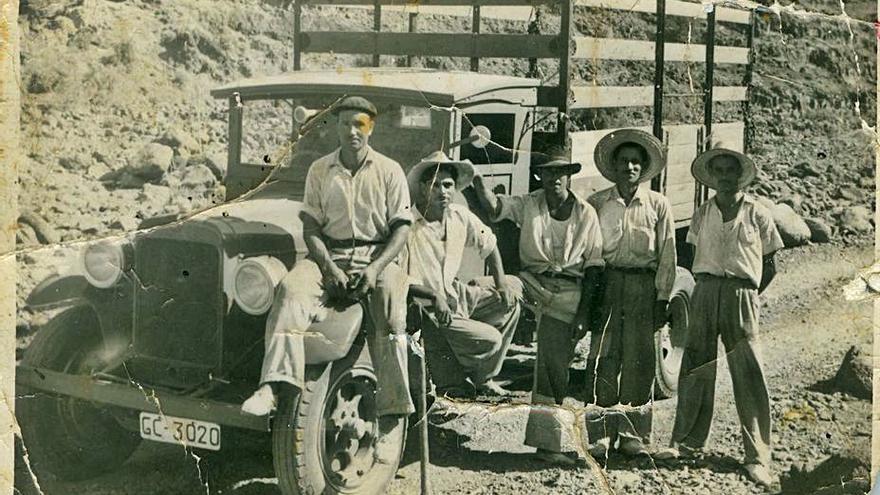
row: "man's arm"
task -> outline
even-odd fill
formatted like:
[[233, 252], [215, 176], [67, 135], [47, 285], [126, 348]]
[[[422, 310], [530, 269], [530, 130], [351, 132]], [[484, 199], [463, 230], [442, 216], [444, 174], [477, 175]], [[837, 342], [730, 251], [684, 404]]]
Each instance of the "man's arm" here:
[[483, 182], [482, 177], [478, 174], [474, 174], [473, 184], [476, 195], [481, 205], [493, 221], [501, 214], [501, 205], [495, 193], [490, 190], [487, 185]]
[[775, 252], [763, 256], [762, 273], [762, 278], [758, 290], [759, 294], [765, 290], [776, 276], [775, 257]]
[[331, 293], [331, 298], [335, 298], [341, 296], [345, 289], [349, 281], [348, 277], [343, 270], [338, 267], [332, 260], [323, 239], [320, 226], [316, 220], [306, 213], [300, 215], [303, 225], [303, 230], [304, 240], [309, 251], [309, 255], [315, 262], [318, 266], [324, 280], [324, 285]]
[[603, 268], [596, 266], [590, 266], [585, 269], [581, 287], [581, 296], [575, 317], [574, 322], [576, 330], [575, 335], [575, 340], [580, 340], [586, 334], [594, 315], [593, 311], [601, 304]]
[[489, 270], [493, 277], [496, 289], [497, 289], [502, 300], [508, 308], [516, 304], [516, 297], [507, 283], [500, 253], [496, 247], [490, 254], [488, 258]]
[[376, 259], [363, 270], [359, 274], [355, 275], [350, 283], [354, 289], [354, 295], [359, 298], [366, 296], [375, 286], [379, 275], [391, 261], [395, 259], [405, 244], [411, 225], [407, 222], [398, 222], [392, 226], [392, 231], [388, 241], [382, 249]]
[[424, 285], [418, 284], [411, 284], [409, 288], [410, 295], [419, 298], [430, 300], [433, 305], [433, 311], [439, 325], [445, 327], [451, 323], [452, 319], [452, 313], [447, 301], [446, 294], [441, 291], [434, 291], [430, 288]]

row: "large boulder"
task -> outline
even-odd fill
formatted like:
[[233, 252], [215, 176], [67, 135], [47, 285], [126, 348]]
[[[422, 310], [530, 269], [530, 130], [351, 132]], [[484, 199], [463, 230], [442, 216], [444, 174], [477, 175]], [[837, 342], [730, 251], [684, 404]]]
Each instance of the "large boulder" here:
[[216, 153], [209, 153], [202, 155], [196, 155], [189, 159], [188, 165], [203, 165], [210, 169], [217, 180], [223, 180], [226, 173], [227, 165], [227, 159], [225, 155]]
[[870, 232], [874, 229], [871, 220], [873, 216], [871, 211], [867, 208], [862, 206], [855, 206], [844, 209], [838, 217], [839, 226], [842, 231], [850, 233], [861, 234]]
[[215, 174], [208, 166], [200, 164], [190, 166], [186, 167], [180, 177], [180, 186], [182, 189], [195, 190], [208, 189], [214, 186], [217, 181]]
[[804, 219], [810, 230], [810, 240], [815, 243], [825, 243], [830, 242], [832, 235], [832, 229], [827, 223], [820, 219], [816, 218], [806, 218]]
[[171, 148], [179, 155], [190, 156], [198, 152], [200, 148], [199, 142], [189, 134], [178, 127], [171, 127], [157, 140], [158, 143], [163, 144]]
[[134, 175], [144, 179], [145, 181], [152, 182], [158, 181], [168, 171], [171, 166], [174, 155], [174, 151], [169, 146], [158, 143], [149, 143], [139, 150], [129, 162], [127, 170]]
[[771, 213], [784, 243], [785, 247], [790, 247], [799, 246], [807, 243], [811, 238], [811, 232], [809, 227], [805, 221], [794, 210], [789, 204], [774, 204], [771, 210]]
[[834, 388], [858, 398], [868, 400], [872, 400], [872, 353], [868, 345], [857, 346], [853, 345], [847, 352], [833, 380]]

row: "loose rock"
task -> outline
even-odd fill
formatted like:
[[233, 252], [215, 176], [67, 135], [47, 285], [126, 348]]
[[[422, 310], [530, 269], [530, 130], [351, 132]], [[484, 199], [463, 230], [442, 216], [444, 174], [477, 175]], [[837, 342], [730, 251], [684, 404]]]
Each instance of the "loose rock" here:
[[785, 247], [791, 247], [803, 245], [811, 239], [811, 232], [809, 227], [805, 221], [787, 204], [776, 204], [771, 210], [772, 215], [783, 241]]
[[172, 163], [174, 153], [171, 147], [157, 143], [149, 143], [142, 148], [129, 163], [128, 169], [132, 174], [151, 182], [159, 180], [169, 169]]
[[809, 228], [810, 230], [810, 240], [815, 243], [825, 243], [830, 242], [832, 235], [832, 231], [830, 226], [822, 220], [817, 218], [805, 218], [804, 220]]
[[872, 397], [872, 367], [871, 369], [872, 354], [866, 346], [852, 346], [846, 353], [833, 381], [835, 389], [869, 401]]
[[868, 208], [861, 206], [855, 206], [844, 209], [838, 218], [840, 229], [846, 232], [859, 234], [870, 232], [873, 228], [871, 221], [872, 217], [872, 213]]

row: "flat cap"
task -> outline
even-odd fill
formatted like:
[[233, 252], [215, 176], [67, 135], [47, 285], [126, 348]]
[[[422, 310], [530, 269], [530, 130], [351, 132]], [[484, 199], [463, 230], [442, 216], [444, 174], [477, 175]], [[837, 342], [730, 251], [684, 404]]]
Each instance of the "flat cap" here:
[[345, 110], [352, 110], [362, 112], [367, 114], [374, 118], [378, 113], [375, 105], [365, 98], [358, 96], [347, 96], [338, 102], [333, 108], [332, 113], [336, 115]]

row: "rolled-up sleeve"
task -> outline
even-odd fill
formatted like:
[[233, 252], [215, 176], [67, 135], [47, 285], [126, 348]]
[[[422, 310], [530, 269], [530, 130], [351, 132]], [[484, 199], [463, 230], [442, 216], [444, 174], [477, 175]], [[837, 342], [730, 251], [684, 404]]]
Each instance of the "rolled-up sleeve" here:
[[481, 259], [488, 257], [495, 249], [497, 245], [497, 241], [496, 237], [490, 228], [483, 223], [476, 215], [469, 211], [463, 212], [463, 219], [466, 225], [466, 246], [475, 248], [478, 252]]
[[775, 222], [770, 213], [764, 209], [758, 209], [756, 213], [759, 232], [762, 243], [762, 254], [766, 256], [775, 252], [783, 248], [784, 244], [776, 226]]
[[317, 164], [313, 164], [308, 171], [305, 183], [302, 212], [314, 219], [320, 225], [326, 224], [326, 219], [321, 202], [323, 177], [325, 169]]
[[587, 230], [585, 234], [586, 245], [583, 257], [584, 261], [583, 268], [594, 267], [604, 267], [605, 263], [603, 257], [603, 239], [597, 213], [591, 205], [585, 203], [582, 218]]
[[395, 166], [392, 168], [393, 172], [389, 174], [386, 191], [386, 199], [387, 217], [388, 225], [392, 225], [399, 222], [412, 223], [413, 219], [411, 211], [411, 203], [407, 181], [402, 169], [395, 162]]
[[[690, 224], [686, 238], [686, 242], [692, 245], [696, 246], [700, 231], [704, 208], [702, 206], [694, 211]], [[709, 203], [704, 203], [705, 205]]]
[[500, 195], [496, 197], [500, 206], [500, 212], [492, 221], [509, 220], [514, 222], [518, 225], [522, 225], [526, 203], [530, 197], [529, 195], [513, 196]]
[[657, 294], [657, 300], [669, 300], [673, 285], [675, 281], [677, 256], [676, 252], [674, 222], [671, 214], [669, 202], [665, 197], [658, 200], [656, 206], [657, 217], [656, 230], [656, 248], [658, 265], [655, 278], [655, 286]]

